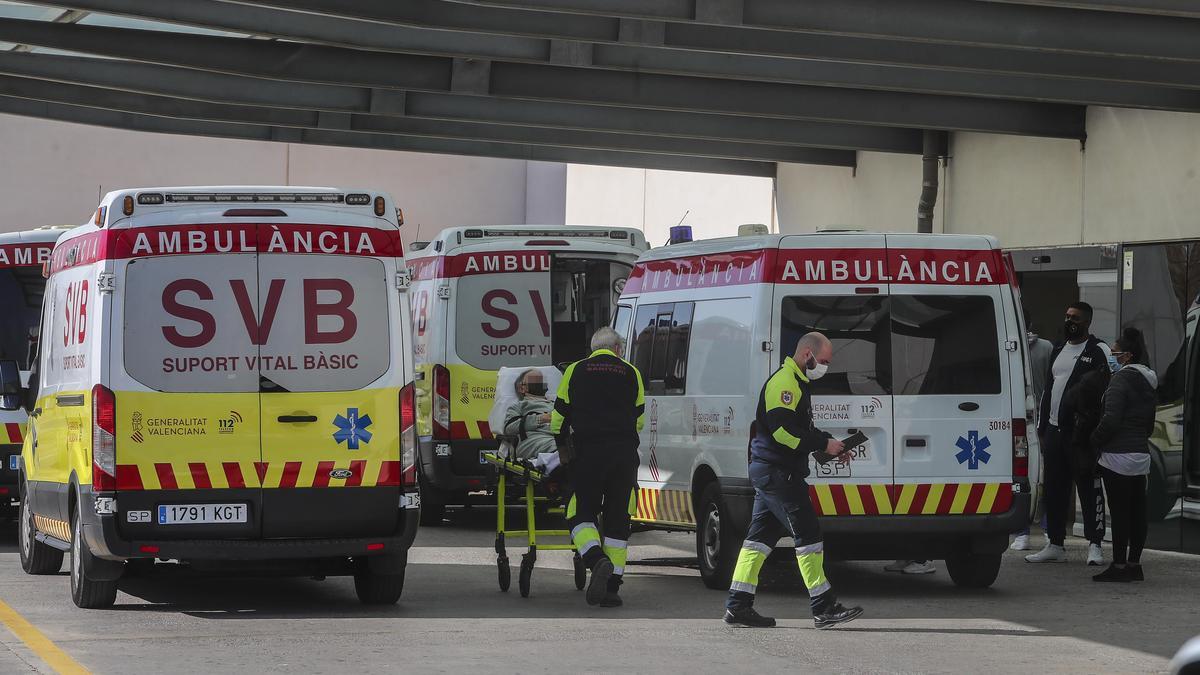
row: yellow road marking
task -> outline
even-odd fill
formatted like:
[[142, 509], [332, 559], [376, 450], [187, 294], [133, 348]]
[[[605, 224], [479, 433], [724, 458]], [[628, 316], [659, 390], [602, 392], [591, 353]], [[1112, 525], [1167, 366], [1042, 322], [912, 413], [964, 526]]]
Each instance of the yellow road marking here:
[[90, 672], [56, 645], [43, 633], [6, 603], [0, 600], [0, 620], [15, 636], [21, 640], [39, 657], [49, 666], [62, 675], [85, 675]]

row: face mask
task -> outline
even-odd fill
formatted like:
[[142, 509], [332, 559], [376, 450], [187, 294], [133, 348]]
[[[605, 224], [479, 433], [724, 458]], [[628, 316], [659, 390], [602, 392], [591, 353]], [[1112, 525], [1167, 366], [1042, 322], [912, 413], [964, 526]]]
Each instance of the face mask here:
[[1110, 355], [1107, 358], [1108, 364], [1110, 368], [1110, 372], [1114, 373], [1120, 369], [1121, 365], [1114, 356]]
[[1070, 340], [1077, 339], [1083, 335], [1083, 326], [1070, 321], [1064, 321], [1064, 334], [1066, 338]]
[[528, 383], [526, 386], [528, 393], [535, 396], [544, 396], [547, 391], [547, 387], [545, 383]]
[[817, 361], [812, 357], [805, 363], [805, 375], [811, 382], [819, 379], [825, 375], [828, 369], [828, 364], [817, 363]]

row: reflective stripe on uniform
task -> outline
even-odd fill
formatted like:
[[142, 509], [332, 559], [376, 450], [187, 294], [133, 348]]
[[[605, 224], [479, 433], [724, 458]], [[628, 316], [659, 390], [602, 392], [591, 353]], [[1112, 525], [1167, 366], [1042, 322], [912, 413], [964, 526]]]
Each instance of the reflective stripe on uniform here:
[[581, 522], [571, 530], [571, 536], [576, 548], [581, 556], [590, 550], [600, 545], [600, 535], [594, 523], [590, 522]]
[[[829, 590], [830, 586], [823, 569], [824, 552], [822, 543], [796, 548], [797, 559], [801, 574], [811, 597], [815, 597]], [[819, 546], [821, 550], [811, 551], [807, 550]]]
[[613, 574], [619, 575], [623, 574], [627, 558], [628, 541], [604, 537], [603, 542], [602, 549], [605, 554], [613, 564]]
[[772, 436], [775, 441], [788, 448], [794, 450], [800, 445], [800, 439], [789, 432], [783, 427], [781, 426], [774, 431]]
[[798, 547], [795, 549], [797, 556], [814, 553], [819, 553], [823, 552], [823, 542], [816, 542], [816, 543], [809, 545]]
[[637, 515], [637, 501], [638, 489], [636, 486], [631, 490], [628, 507], [628, 514], [632, 517]]
[[773, 549], [773, 547], [761, 542], [759, 542], [747, 539], [743, 542], [742, 547], [757, 551], [765, 555], [769, 555]]
[[731, 591], [739, 591], [753, 594], [756, 590], [760, 571], [770, 551], [769, 547], [757, 542], [751, 542], [747, 541], [740, 550], [739, 555], [732, 578]]

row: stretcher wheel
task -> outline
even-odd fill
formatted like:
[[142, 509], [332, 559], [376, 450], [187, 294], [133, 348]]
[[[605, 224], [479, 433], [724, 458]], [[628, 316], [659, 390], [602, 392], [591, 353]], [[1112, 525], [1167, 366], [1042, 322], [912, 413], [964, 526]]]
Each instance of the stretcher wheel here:
[[530, 593], [531, 577], [534, 565], [532, 561], [524, 555], [520, 566], [519, 579], [519, 589], [521, 597], [527, 598]]
[[583, 590], [586, 584], [587, 578], [587, 571], [583, 561], [580, 555], [576, 553], [573, 558], [574, 570], [574, 580], [577, 590]]
[[509, 590], [511, 583], [511, 572], [507, 557], [500, 557], [497, 559], [498, 575], [498, 580], [501, 591], [506, 592]]

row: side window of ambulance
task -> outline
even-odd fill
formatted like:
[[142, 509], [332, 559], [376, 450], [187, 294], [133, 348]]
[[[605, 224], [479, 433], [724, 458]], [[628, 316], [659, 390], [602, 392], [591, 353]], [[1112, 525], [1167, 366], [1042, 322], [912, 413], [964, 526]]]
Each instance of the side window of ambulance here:
[[883, 296], [791, 296], [783, 299], [781, 309], [781, 350], [778, 361], [794, 354], [799, 339], [808, 332], [818, 331], [827, 336], [833, 344], [833, 359], [826, 376], [813, 382], [813, 395], [885, 395], [890, 393], [892, 382], [892, 368], [889, 337], [888, 300]]
[[893, 365], [896, 395], [943, 395], [996, 394], [1001, 392], [1001, 377], [996, 315], [992, 298], [980, 295], [932, 295], [902, 296], [891, 297]]
[[685, 393], [688, 354], [694, 303], [669, 303], [639, 307], [634, 323], [634, 338], [630, 350], [630, 361], [641, 371], [648, 395], [677, 395]]
[[632, 308], [627, 305], [618, 305], [613, 318], [612, 327], [622, 339], [629, 339], [628, 332], [632, 317]]

